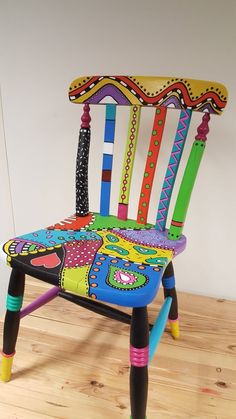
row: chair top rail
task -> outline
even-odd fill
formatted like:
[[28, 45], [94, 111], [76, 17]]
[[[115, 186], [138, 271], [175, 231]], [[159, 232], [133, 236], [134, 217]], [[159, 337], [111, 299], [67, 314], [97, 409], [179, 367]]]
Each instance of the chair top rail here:
[[192, 111], [207, 112], [220, 115], [226, 106], [228, 93], [225, 86], [216, 82], [197, 80], [184, 78], [164, 77], [138, 76], [86, 76], [75, 79], [71, 84], [69, 90], [69, 100], [74, 103], [104, 104], [115, 103], [119, 105], [133, 105], [163, 107], [178, 109], [191, 109]]

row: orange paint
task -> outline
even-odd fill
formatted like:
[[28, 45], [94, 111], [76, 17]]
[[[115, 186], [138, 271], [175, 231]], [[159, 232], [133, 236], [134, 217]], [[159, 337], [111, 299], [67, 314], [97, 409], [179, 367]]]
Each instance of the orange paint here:
[[137, 222], [143, 224], [147, 224], [147, 219], [149, 204], [152, 188], [158, 157], [162, 140], [166, 116], [167, 108], [156, 108], [155, 116], [149, 148], [148, 153], [141, 190], [138, 209]]

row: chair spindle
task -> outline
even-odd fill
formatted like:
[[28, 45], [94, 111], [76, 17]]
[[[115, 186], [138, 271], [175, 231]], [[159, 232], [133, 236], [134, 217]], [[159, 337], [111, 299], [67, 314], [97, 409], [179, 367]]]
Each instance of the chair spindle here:
[[128, 213], [128, 209], [130, 190], [135, 154], [140, 122], [141, 107], [136, 105], [135, 106], [131, 106], [129, 124], [127, 137], [126, 148], [124, 158], [121, 181], [120, 190], [118, 209], [118, 218], [123, 220], [127, 220]]
[[161, 107], [156, 109], [153, 127], [149, 147], [145, 168], [143, 180], [140, 195], [138, 208], [137, 221], [138, 223], [145, 224], [147, 223], [147, 219], [150, 199], [153, 183], [157, 161], [161, 145], [164, 128], [166, 116], [167, 108]]
[[169, 161], [164, 180], [161, 193], [158, 209], [157, 216], [156, 224], [155, 228], [160, 231], [164, 231], [165, 230], [169, 207], [173, 189], [178, 171], [179, 165], [187, 136], [192, 114], [192, 111], [188, 109], [181, 111], [174, 142]]
[[80, 216], [84, 216], [88, 215], [89, 211], [88, 185], [88, 165], [90, 142], [90, 123], [91, 119], [90, 114], [90, 108], [88, 104], [85, 104], [83, 108], [83, 114], [80, 121], [82, 121], [79, 136], [79, 140], [77, 156], [76, 165], [76, 215]]
[[105, 123], [104, 144], [103, 156], [102, 171], [101, 193], [100, 200], [100, 213], [103, 217], [109, 215], [110, 201], [111, 181], [113, 158], [113, 152], [115, 132], [116, 104], [107, 104], [106, 107]]
[[173, 217], [171, 223], [170, 229], [168, 234], [168, 238], [172, 240], [177, 240], [182, 233], [190, 200], [191, 195], [194, 185], [200, 164], [204, 151], [205, 147], [205, 143], [207, 139], [207, 134], [209, 131], [208, 123], [210, 119], [209, 113], [205, 113], [203, 116], [202, 121], [197, 130], [197, 134], [190, 153], [189, 157], [182, 180], [179, 191], [175, 206]]

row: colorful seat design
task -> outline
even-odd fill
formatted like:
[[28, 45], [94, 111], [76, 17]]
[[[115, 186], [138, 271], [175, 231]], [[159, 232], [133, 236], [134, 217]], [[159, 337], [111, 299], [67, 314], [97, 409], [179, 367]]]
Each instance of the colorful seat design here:
[[67, 291], [112, 303], [130, 307], [136, 307], [149, 304], [155, 296], [159, 286], [163, 270], [173, 257], [184, 249], [186, 241], [184, 235], [177, 241], [169, 240], [166, 232], [160, 232], [149, 224], [143, 226], [132, 220], [121, 220], [113, 216], [103, 217], [98, 214], [89, 213], [86, 217], [80, 217], [72, 216], [54, 226], [12, 239], [4, 245], [4, 250], [8, 255], [8, 263], [30, 275], [35, 276]]
[[[218, 83], [181, 78], [130, 76], [91, 76], [78, 78], [70, 86], [69, 97], [72, 102], [84, 104], [76, 164], [76, 209], [75, 214], [49, 227], [11, 239], [3, 245], [1, 251], [12, 270], [7, 299], [2, 358], [2, 380], [7, 382], [10, 378], [20, 319], [57, 296], [66, 299], [90, 310], [131, 325], [130, 338], [130, 394], [132, 419], [145, 419], [148, 387], [147, 370], [168, 320], [173, 338], [179, 337], [178, 307], [172, 259], [185, 249], [186, 241], [183, 230], [191, 195], [206, 144], [210, 114], [222, 114], [227, 101], [227, 92], [224, 86]], [[90, 149], [90, 105], [105, 105], [105, 124], [101, 179], [100, 212], [95, 214], [89, 206], [88, 189], [88, 164]], [[155, 111], [143, 178], [138, 200], [137, 220], [129, 219], [129, 200], [142, 106], [154, 107]], [[161, 191], [155, 223], [148, 223], [149, 208], [160, 149], [163, 145], [163, 133], [169, 109], [179, 109], [179, 120]], [[116, 116], [118, 105], [130, 107], [130, 116], [120, 186], [117, 214], [111, 214], [110, 207]], [[170, 228], [166, 226], [170, 203], [191, 120], [193, 110], [203, 113], [188, 159], [179, 189]], [[25, 278], [25, 273], [54, 285], [51, 289], [22, 310]], [[148, 323], [147, 307], [155, 297], [162, 283], [164, 290], [164, 303], [153, 326]], [[112, 307], [103, 302], [132, 308], [132, 316]]]

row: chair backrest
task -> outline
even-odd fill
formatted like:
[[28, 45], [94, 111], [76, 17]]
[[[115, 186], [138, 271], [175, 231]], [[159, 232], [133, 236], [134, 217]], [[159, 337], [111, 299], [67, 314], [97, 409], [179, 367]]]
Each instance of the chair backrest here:
[[191, 194], [204, 150], [206, 141], [206, 136], [209, 130], [208, 123], [210, 119], [210, 114], [220, 115], [227, 103], [227, 90], [222, 84], [211, 82], [180, 78], [132, 76], [88, 76], [79, 78], [72, 82], [69, 92], [69, 98], [74, 103], [84, 104], [77, 159], [76, 180], [76, 215], [85, 216], [89, 213], [88, 198], [88, 162], [90, 138], [90, 104], [101, 104], [106, 105], [104, 142], [100, 205], [100, 214], [104, 216], [109, 215], [111, 183], [113, 159], [113, 148], [115, 137], [116, 105], [125, 105], [130, 107], [130, 115], [125, 154], [123, 164], [118, 206], [118, 218], [125, 220], [128, 216], [128, 209], [133, 167], [138, 136], [141, 111], [143, 106], [151, 106], [156, 108], [153, 126], [139, 198], [137, 222], [141, 224], [146, 224], [152, 187], [166, 119], [167, 109], [175, 109], [180, 110], [179, 120], [162, 188], [156, 219], [156, 229], [162, 231], [166, 229], [166, 222], [171, 198], [193, 111], [203, 112], [203, 116], [189, 156], [180, 186], [168, 235], [170, 240], [177, 240], [182, 233]]

